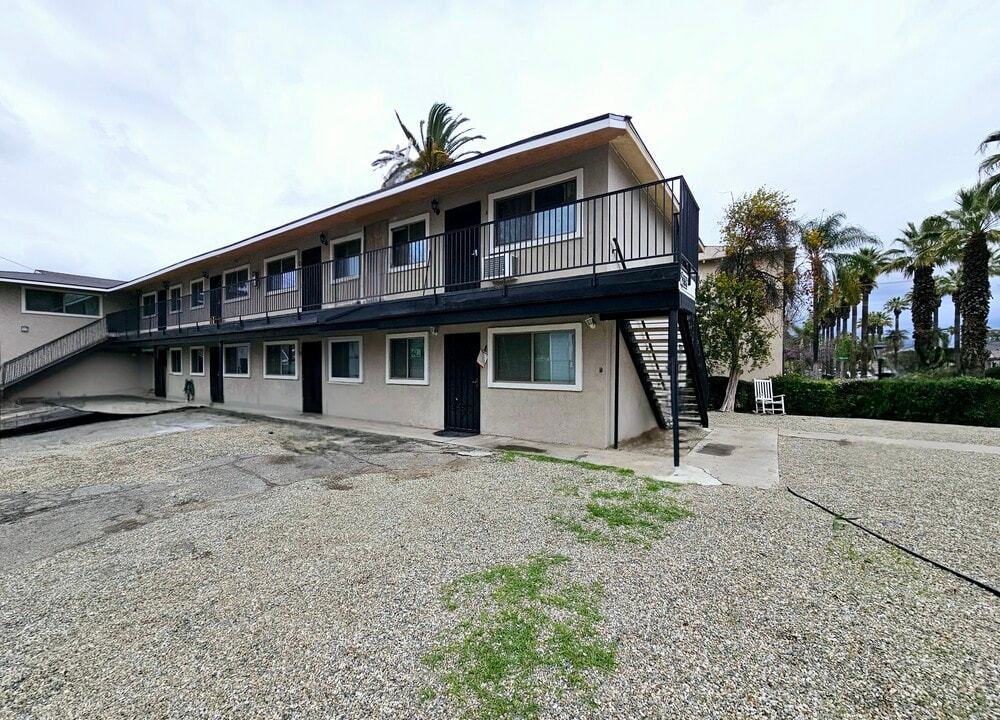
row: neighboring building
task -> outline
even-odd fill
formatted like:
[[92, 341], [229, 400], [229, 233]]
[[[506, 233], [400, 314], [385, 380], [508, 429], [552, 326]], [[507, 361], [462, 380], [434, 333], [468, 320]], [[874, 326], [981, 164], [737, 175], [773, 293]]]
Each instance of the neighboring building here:
[[[782, 311], [778, 309], [771, 312], [766, 321], [775, 331], [770, 347], [770, 360], [760, 368], [752, 370], [744, 366], [743, 373], [744, 379], [755, 378], [769, 378], [783, 374], [784, 344], [784, 320]], [[718, 272], [725, 253], [725, 247], [717, 245], [705, 246], [699, 257], [699, 272], [701, 277]]]
[[987, 344], [987, 357], [986, 364], [987, 368], [995, 368], [1000, 367], [1000, 341], [989, 341]]
[[[665, 178], [626, 116], [606, 115], [529, 138], [409, 181], [365, 195], [260, 234], [117, 285], [103, 297], [105, 316], [61, 340], [59, 352], [38, 348], [3, 366], [7, 397], [109, 393], [137, 382], [160, 397], [183, 398], [187, 379], [193, 383], [196, 399], [238, 409], [325, 413], [333, 416], [603, 447], [687, 417], [707, 424], [706, 384], [694, 306], [699, 243], [697, 205], [682, 177]], [[84, 356], [62, 364], [58, 353], [84, 352]]]

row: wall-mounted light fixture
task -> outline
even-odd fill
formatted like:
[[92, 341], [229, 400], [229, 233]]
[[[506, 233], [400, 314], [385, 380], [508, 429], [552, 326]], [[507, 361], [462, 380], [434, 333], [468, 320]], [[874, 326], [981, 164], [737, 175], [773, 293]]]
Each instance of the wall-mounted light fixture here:
[[202, 271], [202, 273], [201, 275], [203, 279], [208, 279], [209, 277], [209, 273], [206, 271]]
[[29, 326], [25, 325], [21, 325], [23, 326], [20, 326], [20, 332], [24, 333], [28, 333], [29, 331]]
[[259, 280], [260, 276], [258, 271], [252, 271], [251, 277], [252, 283], [254, 287], [259, 287]]
[[596, 328], [596, 322], [594, 316], [588, 316], [584, 321], [588, 328], [592, 330]]
[[322, 246], [328, 246], [329, 242], [329, 241], [326, 234], [324, 233], [320, 233], [319, 236], [319, 240]]
[[437, 336], [439, 331], [438, 327], [433, 325], [430, 329], [432, 335]]
[[439, 202], [436, 198], [431, 200], [431, 209], [435, 215], [440, 215], [440, 206]]
[[163, 280], [162, 285], [164, 289], [168, 289], [170, 286], [170, 285], [169, 281], [164, 281]]

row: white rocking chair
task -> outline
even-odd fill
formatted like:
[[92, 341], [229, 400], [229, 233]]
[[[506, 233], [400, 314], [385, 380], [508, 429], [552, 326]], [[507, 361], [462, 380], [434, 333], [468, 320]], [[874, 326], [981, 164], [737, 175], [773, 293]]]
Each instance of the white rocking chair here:
[[756, 402], [754, 413], [775, 414], [777, 410], [782, 414], [786, 414], [784, 404], [784, 394], [776, 396], [774, 396], [772, 383], [771, 379], [760, 379], [754, 378], [755, 403]]

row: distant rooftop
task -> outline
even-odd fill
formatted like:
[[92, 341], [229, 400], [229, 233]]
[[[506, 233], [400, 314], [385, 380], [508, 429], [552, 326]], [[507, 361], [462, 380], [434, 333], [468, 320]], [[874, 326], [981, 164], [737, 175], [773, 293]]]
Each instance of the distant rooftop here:
[[122, 284], [122, 280], [93, 277], [42, 270], [31, 272], [0, 271], [0, 283], [21, 283], [96, 290], [107, 290]]

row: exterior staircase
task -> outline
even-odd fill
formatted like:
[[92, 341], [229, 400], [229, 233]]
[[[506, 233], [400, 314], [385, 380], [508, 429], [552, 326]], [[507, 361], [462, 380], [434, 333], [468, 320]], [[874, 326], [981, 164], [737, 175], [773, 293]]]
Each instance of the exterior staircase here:
[[50, 370], [66, 360], [94, 349], [105, 342], [109, 337], [106, 318], [102, 318], [2, 363], [0, 370], [0, 393], [5, 393], [13, 387]]
[[632, 319], [623, 322], [622, 332], [656, 420], [662, 430], [672, 427], [673, 405], [676, 401], [678, 427], [697, 425], [708, 427], [707, 404], [707, 374], [700, 344], [697, 322], [693, 315], [680, 312], [676, 337], [677, 365], [677, 398], [671, 397], [670, 366], [670, 330], [668, 317]]

